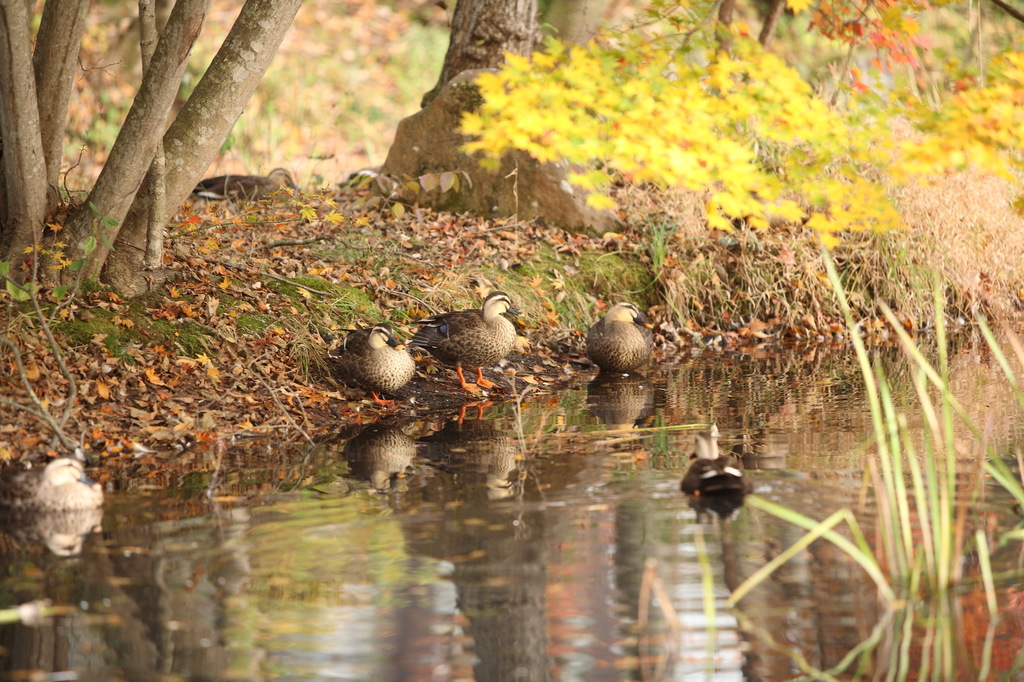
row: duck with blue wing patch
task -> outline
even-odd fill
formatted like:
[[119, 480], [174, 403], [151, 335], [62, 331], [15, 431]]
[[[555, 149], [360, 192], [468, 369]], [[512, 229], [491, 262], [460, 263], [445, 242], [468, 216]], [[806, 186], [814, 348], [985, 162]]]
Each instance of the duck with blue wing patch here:
[[[510, 353], [515, 346], [517, 334], [514, 324], [504, 317], [504, 313], [520, 314], [512, 305], [509, 295], [500, 291], [494, 291], [487, 296], [481, 308], [443, 313], [416, 321], [423, 327], [411, 338], [410, 345], [425, 349], [444, 363], [454, 365], [462, 388], [473, 393], [479, 392], [481, 388], [493, 388], [497, 385], [483, 377], [482, 367], [492, 365]], [[477, 379], [475, 384], [467, 382], [463, 374], [463, 368], [476, 369]]]

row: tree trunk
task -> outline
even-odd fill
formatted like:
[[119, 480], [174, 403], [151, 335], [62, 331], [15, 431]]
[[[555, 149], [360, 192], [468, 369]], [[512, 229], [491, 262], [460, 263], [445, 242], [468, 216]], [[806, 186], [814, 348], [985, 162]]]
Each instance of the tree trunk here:
[[574, 169], [565, 164], [538, 162], [523, 151], [515, 151], [505, 156], [497, 173], [483, 169], [478, 158], [465, 155], [461, 149], [468, 140], [458, 129], [462, 115], [480, 105], [480, 95], [474, 81], [480, 72], [475, 67], [494, 69], [503, 65], [505, 52], [530, 55], [537, 35], [536, 3], [532, 0], [459, 0], [453, 19], [451, 40], [438, 87], [424, 97], [424, 108], [400, 122], [381, 174], [402, 180], [428, 174], [453, 173], [462, 179], [465, 190], [423, 192], [405, 200], [453, 213], [469, 211], [485, 217], [505, 217], [514, 215], [522, 219], [538, 218], [569, 229], [602, 233], [616, 229], [617, 217], [610, 211], [597, 211], [586, 204], [586, 192], [573, 189], [566, 178]]
[[[161, 139], [157, 145], [154, 158], [147, 176], [149, 209], [148, 214], [147, 239], [144, 262], [147, 269], [154, 269], [162, 265], [164, 221], [166, 209], [165, 178], [165, 156]], [[143, 76], [147, 73], [150, 67], [158, 38], [156, 11], [153, 0], [139, 0], [139, 11], [140, 41]]]
[[[165, 222], [188, 196], [210, 164], [261, 80], [301, 4], [301, 0], [248, 0], [214, 60], [163, 138], [166, 161], [166, 198], [169, 209]], [[109, 256], [103, 279], [128, 295], [142, 292], [160, 284], [160, 274], [143, 275], [143, 259], [147, 241], [147, 203], [141, 194], [134, 201], [118, 236], [115, 251]]]
[[727, 54], [731, 52], [731, 40], [730, 27], [733, 22], [735, 4], [735, 0], [723, 0], [720, 6], [718, 19], [720, 24], [717, 29], [718, 52]]
[[548, 4], [542, 20], [546, 34], [550, 33], [561, 42], [584, 45], [594, 36], [606, 18], [606, 13], [612, 3], [608, 0], [552, 0]]
[[[205, 20], [210, 0], [179, 0], [172, 11], [159, 42], [151, 64], [101, 173], [86, 202], [69, 217], [63, 232], [67, 247], [67, 257], [73, 260], [86, 256], [86, 275], [90, 277], [97, 275], [104, 262], [153, 159], [156, 147], [166, 126], [167, 115], [181, 82], [188, 56]], [[86, 240], [91, 236], [97, 239], [95, 250], [89, 256], [85, 254]]]
[[457, 3], [452, 22], [450, 43], [439, 80], [433, 89], [424, 96], [421, 106], [426, 106], [447, 82], [463, 71], [476, 69], [497, 68], [503, 65], [505, 51], [520, 55], [530, 55], [538, 39], [537, 0], [461, 0]]
[[759, 36], [759, 42], [764, 48], [768, 48], [774, 36], [778, 23], [786, 8], [786, 0], [773, 0]]
[[60, 173], [67, 116], [73, 81], [78, 65], [79, 50], [86, 23], [89, 6], [88, 0], [73, 0], [69, 2], [47, 2], [44, 6], [33, 59], [37, 92], [43, 154], [45, 159], [47, 195], [47, 214], [53, 211], [59, 201]]
[[40, 242], [43, 222], [46, 216], [46, 174], [31, 53], [31, 37], [29, 29], [29, 13], [23, 0], [0, 0], [0, 137], [3, 141], [4, 202], [0, 209], [0, 254], [7, 255], [16, 268], [26, 261], [25, 250]]

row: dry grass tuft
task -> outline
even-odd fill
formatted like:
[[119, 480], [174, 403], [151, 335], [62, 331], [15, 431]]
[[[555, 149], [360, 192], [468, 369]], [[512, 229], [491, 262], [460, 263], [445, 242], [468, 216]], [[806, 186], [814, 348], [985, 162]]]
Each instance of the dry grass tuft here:
[[939, 270], [942, 280], [956, 289], [972, 308], [979, 308], [1003, 316], [1019, 307], [1021, 289], [1024, 284], [1024, 220], [1013, 211], [1012, 203], [1020, 187], [1006, 180], [984, 173], [957, 173], [903, 186], [894, 192], [900, 211], [908, 227], [907, 240], [909, 244], [934, 247], [926, 251], [930, 264]]
[[[889, 182], [890, 191], [907, 229], [880, 234], [850, 233], [834, 254], [856, 315], [877, 318], [879, 301], [898, 311], [911, 327], [931, 320], [933, 277], [936, 272], [945, 291], [947, 312], [969, 318], [978, 310], [1003, 319], [1020, 308], [1024, 293], [1024, 219], [1012, 210], [1020, 185], [983, 172], [964, 172], [902, 185]], [[726, 233], [708, 230], [704, 218], [704, 196], [693, 192], [647, 188], [622, 189], [618, 197], [629, 227], [645, 239], [669, 314], [696, 327], [734, 326], [755, 320], [813, 327], [842, 317], [823, 273], [817, 239], [809, 229], [780, 226], [762, 230], [737, 229]], [[897, 139], [908, 134], [898, 130]]]

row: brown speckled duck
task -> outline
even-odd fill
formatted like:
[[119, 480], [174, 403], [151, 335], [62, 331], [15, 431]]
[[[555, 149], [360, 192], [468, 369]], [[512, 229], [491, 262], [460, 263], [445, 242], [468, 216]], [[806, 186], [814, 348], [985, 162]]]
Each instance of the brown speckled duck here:
[[224, 175], [203, 179], [197, 184], [192, 193], [195, 196], [215, 200], [233, 199], [250, 201], [265, 198], [274, 192], [286, 188], [297, 189], [289, 171], [283, 168], [275, 168], [266, 176], [244, 175]]
[[[480, 309], [449, 312], [425, 318], [418, 321], [423, 327], [411, 338], [410, 345], [424, 348], [444, 363], [454, 364], [462, 388], [471, 392], [479, 392], [480, 388], [493, 388], [497, 385], [483, 378], [481, 367], [493, 364], [508, 354], [514, 347], [517, 334], [514, 326], [502, 313], [509, 312], [516, 315], [520, 314], [512, 305], [509, 295], [500, 291], [494, 291], [487, 296]], [[476, 368], [477, 379], [475, 384], [467, 383], [463, 374], [463, 368]]]
[[75, 459], [64, 457], [52, 460], [44, 469], [14, 471], [6, 474], [0, 480], [0, 508], [11, 510], [49, 512], [94, 509], [102, 505], [104, 496], [101, 486], [86, 477], [82, 463]]
[[713, 425], [710, 431], [698, 432], [695, 436], [696, 451], [694, 460], [681, 483], [681, 491], [690, 496], [731, 495], [742, 495], [751, 492], [751, 484], [745, 475], [741, 463], [734, 457], [720, 454], [717, 441], [719, 436], [717, 425]]
[[380, 404], [393, 406], [394, 401], [380, 399], [378, 393], [392, 394], [406, 384], [412, 377], [415, 371], [413, 359], [403, 345], [398, 341], [389, 325], [379, 323], [373, 327], [350, 332], [339, 347], [330, 353], [330, 357], [335, 363], [338, 374], [349, 386], [359, 386], [371, 391], [374, 400]]
[[624, 373], [630, 372], [646, 362], [650, 355], [653, 345], [652, 326], [634, 303], [616, 303], [602, 319], [591, 327], [586, 338], [587, 355], [602, 371]]

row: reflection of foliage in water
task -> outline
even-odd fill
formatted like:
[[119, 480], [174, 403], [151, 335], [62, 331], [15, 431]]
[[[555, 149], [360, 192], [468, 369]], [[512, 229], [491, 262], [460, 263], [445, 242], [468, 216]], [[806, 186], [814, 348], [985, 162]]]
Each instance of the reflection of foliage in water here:
[[325, 498], [322, 504], [310, 504], [305, 500], [285, 502], [255, 511], [256, 523], [248, 536], [252, 544], [250, 556], [253, 569], [250, 593], [265, 599], [267, 608], [282, 599], [299, 603], [316, 603], [326, 606], [354, 606], [371, 602], [381, 606], [402, 586], [435, 582], [438, 574], [433, 566], [411, 561], [406, 551], [398, 520], [369, 493], [335, 498]]

